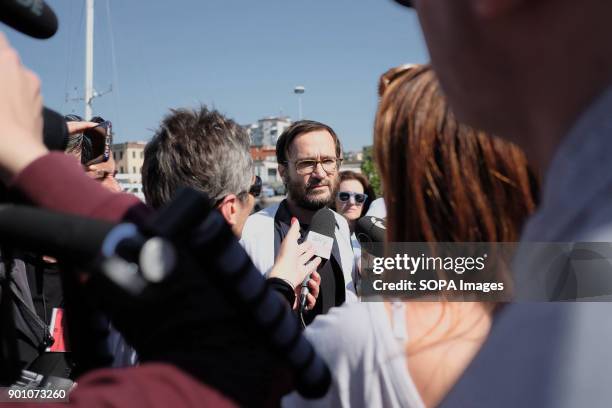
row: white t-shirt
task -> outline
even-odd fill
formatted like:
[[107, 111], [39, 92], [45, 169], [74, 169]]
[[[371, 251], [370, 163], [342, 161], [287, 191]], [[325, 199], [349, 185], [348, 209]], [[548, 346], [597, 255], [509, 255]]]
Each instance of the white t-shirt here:
[[409, 374], [403, 346], [405, 340], [397, 340], [383, 302], [364, 302], [347, 304], [332, 309], [325, 315], [318, 316], [311, 325], [306, 328], [305, 335], [328, 365], [332, 374], [332, 383], [326, 396], [317, 400], [309, 400], [301, 397], [294, 392], [282, 400], [283, 407], [332, 407], [369, 408], [386, 407], [423, 408], [424, 404]]

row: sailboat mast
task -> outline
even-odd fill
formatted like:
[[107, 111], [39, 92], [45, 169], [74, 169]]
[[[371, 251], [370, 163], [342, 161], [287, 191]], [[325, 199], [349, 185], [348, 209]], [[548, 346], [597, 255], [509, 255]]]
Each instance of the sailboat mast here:
[[84, 120], [90, 120], [92, 116], [92, 103], [94, 95], [93, 94], [93, 65], [94, 27], [94, 0], [86, 0], [86, 34], [85, 67], [85, 109]]

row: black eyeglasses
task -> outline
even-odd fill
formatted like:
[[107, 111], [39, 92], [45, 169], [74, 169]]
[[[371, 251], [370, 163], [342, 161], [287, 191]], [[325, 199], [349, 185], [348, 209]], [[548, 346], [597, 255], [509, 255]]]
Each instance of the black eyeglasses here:
[[[332, 174], [336, 172], [339, 168], [342, 162], [341, 158], [328, 157], [326, 158], [321, 158], [320, 160], [314, 159], [303, 159], [294, 161], [295, 166], [297, 174], [301, 175], [305, 175], [310, 174], [314, 172], [318, 164], [321, 163], [322, 167], [327, 174]], [[288, 160], [282, 164], [289, 164]]]
[[258, 176], [256, 175], [254, 181], [249, 190], [249, 194], [254, 195], [252, 196], [257, 197], [261, 194], [262, 188], [262, 179]]
[[359, 204], [363, 204], [366, 200], [368, 196], [367, 195], [367, 194], [351, 192], [341, 191], [342, 192], [338, 192], [337, 196], [340, 201], [345, 202], [349, 201], [351, 197], [354, 197], [355, 202]]

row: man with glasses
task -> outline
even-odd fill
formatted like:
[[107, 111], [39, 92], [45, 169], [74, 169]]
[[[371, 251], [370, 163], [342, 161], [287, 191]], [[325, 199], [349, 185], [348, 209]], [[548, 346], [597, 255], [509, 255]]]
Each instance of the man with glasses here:
[[[276, 147], [276, 152], [279, 172], [287, 189], [287, 198], [277, 205], [269, 207], [249, 217], [245, 226], [241, 242], [257, 267], [266, 274], [271, 270], [280, 244], [287, 232], [293, 217], [298, 219], [304, 236], [316, 211], [333, 203], [339, 183], [339, 171], [342, 160], [342, 151], [339, 139], [331, 127], [317, 121], [303, 120], [295, 123], [284, 131], [279, 138]], [[308, 313], [305, 320], [308, 324], [319, 313], [325, 313], [332, 307], [341, 305], [347, 298], [347, 290], [354, 292], [353, 278], [354, 268], [353, 253], [347, 221], [335, 212], [335, 236], [331, 259], [325, 263], [319, 272], [321, 276], [320, 294], [314, 309]]]

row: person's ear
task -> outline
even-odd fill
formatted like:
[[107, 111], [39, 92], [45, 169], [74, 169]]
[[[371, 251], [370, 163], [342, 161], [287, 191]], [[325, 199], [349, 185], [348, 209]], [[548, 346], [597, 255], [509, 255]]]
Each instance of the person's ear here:
[[278, 167], [278, 171], [281, 178], [286, 185], [288, 178], [288, 168], [283, 164], [279, 164]]
[[471, 0], [472, 8], [475, 14], [479, 17], [485, 19], [492, 19], [504, 16], [509, 13], [522, 6], [527, 0]]
[[237, 221], [236, 219], [236, 215], [238, 211], [237, 204], [238, 206], [238, 197], [234, 194], [228, 194], [217, 207], [223, 216], [227, 223], [231, 226], [235, 225]]

